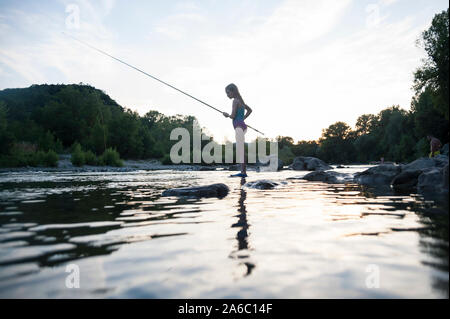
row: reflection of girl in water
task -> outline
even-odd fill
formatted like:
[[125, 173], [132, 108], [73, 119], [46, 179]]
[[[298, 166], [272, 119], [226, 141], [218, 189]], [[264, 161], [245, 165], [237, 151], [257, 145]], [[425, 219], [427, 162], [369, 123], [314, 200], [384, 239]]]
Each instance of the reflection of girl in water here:
[[[238, 202], [239, 206], [238, 211], [239, 213], [236, 217], [240, 218], [237, 223], [231, 225], [232, 228], [239, 228], [236, 237], [238, 241], [238, 247], [237, 251], [233, 251], [229, 257], [234, 258], [233, 255], [238, 252], [242, 250], [248, 250], [248, 233], [249, 225], [247, 219], [247, 215], [245, 203], [246, 197], [246, 193], [245, 189], [241, 187], [240, 192], [239, 200]], [[250, 275], [255, 265], [248, 261], [243, 262], [247, 269], [245, 276]], [[247, 255], [239, 255], [237, 258], [241, 259], [243, 258], [247, 259], [250, 257]], [[245, 184], [245, 179], [241, 179], [241, 186]]]
[[236, 85], [234, 84], [229, 84], [226, 88], [226, 93], [229, 98], [233, 100], [232, 107], [232, 111], [231, 115], [225, 112], [223, 112], [224, 117], [229, 117], [233, 119], [233, 126], [235, 130], [236, 142], [237, 159], [238, 163], [241, 163], [241, 173], [233, 175], [231, 176], [236, 177], [247, 177], [246, 171], [245, 154], [245, 135], [247, 128], [247, 126], [244, 121], [247, 117], [251, 114], [252, 110], [249, 106], [245, 104], [242, 98]]

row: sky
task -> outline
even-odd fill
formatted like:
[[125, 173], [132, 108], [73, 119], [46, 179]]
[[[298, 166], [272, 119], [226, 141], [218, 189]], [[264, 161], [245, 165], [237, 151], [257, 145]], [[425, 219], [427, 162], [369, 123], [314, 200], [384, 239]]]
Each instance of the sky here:
[[[412, 96], [413, 72], [427, 56], [417, 43], [422, 31], [429, 27], [434, 15], [448, 8], [448, 1], [438, 0], [235, 0], [168, 1], [150, 0], [80, 0], [30, 1], [0, 0], [0, 89], [22, 87], [38, 84], [86, 83], [102, 90], [119, 104], [143, 115], [151, 109], [169, 115], [181, 114], [196, 116], [207, 134], [212, 134], [217, 141], [235, 140], [231, 121], [215, 111], [69, 38], [65, 33], [76, 37], [163, 80], [224, 111], [231, 112], [231, 102], [225, 94], [225, 86], [231, 82], [237, 85], [244, 100], [254, 111], [246, 122], [264, 133], [267, 137], [290, 136], [296, 141], [319, 139], [323, 129], [338, 121], [343, 121], [353, 127], [361, 114], [374, 114], [394, 104], [409, 110]], [[258, 133], [248, 130], [247, 139], [254, 139]]]

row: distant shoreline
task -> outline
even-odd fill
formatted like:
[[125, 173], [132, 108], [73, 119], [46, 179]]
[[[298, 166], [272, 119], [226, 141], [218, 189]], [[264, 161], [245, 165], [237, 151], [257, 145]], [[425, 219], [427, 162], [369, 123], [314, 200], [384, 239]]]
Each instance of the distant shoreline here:
[[[123, 160], [124, 164], [122, 167], [108, 166], [94, 166], [90, 165], [76, 166], [71, 163], [70, 158], [59, 159], [57, 167], [29, 167], [31, 166], [24, 167], [4, 168], [0, 168], [0, 173], [17, 172], [70, 172], [68, 171], [77, 172], [129, 172], [143, 170], [201, 170], [201, 168], [206, 166], [196, 165], [164, 165], [159, 161], [155, 159], [149, 160]], [[214, 166], [210, 168], [216, 167]]]
[[[193, 171], [206, 171], [221, 170], [232, 171], [238, 169], [237, 164], [214, 164], [210, 165], [194, 164], [171, 164], [167, 165], [163, 164], [157, 159], [139, 160], [123, 160], [124, 165], [122, 167], [108, 166], [94, 166], [90, 165], [76, 166], [71, 163], [69, 154], [59, 154], [58, 167], [36, 167], [28, 166], [22, 167], [0, 168], [0, 173], [17, 172], [130, 172], [144, 170], [144, 171], [159, 170]], [[337, 164], [333, 164], [333, 169], [338, 168], [342, 168], [351, 165], [371, 165], [364, 163], [353, 163], [343, 165]], [[258, 166], [253, 164], [248, 164], [249, 170], [253, 170]]]

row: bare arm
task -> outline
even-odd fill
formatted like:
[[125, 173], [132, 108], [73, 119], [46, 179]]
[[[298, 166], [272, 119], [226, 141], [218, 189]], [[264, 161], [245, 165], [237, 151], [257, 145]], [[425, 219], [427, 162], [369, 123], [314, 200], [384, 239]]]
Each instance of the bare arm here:
[[235, 118], [237, 110], [237, 104], [238, 104], [236, 100], [234, 98], [232, 106], [232, 111], [231, 115], [226, 112], [221, 113], [226, 117], [229, 117], [233, 119]]
[[234, 119], [235, 118], [238, 106], [238, 103], [236, 99], [233, 100], [232, 108], [232, 112], [230, 116], [230, 118]]
[[244, 115], [244, 120], [252, 113], [252, 109], [247, 105], [245, 105], [245, 106], [246, 112], [247, 110], [245, 117]]

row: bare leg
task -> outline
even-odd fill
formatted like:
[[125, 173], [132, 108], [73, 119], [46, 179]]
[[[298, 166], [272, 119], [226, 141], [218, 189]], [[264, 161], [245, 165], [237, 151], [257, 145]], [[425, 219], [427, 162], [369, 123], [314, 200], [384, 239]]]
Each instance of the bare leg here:
[[235, 130], [236, 140], [237, 162], [241, 164], [241, 173], [246, 174], [245, 152], [245, 132], [239, 127], [238, 126]]

